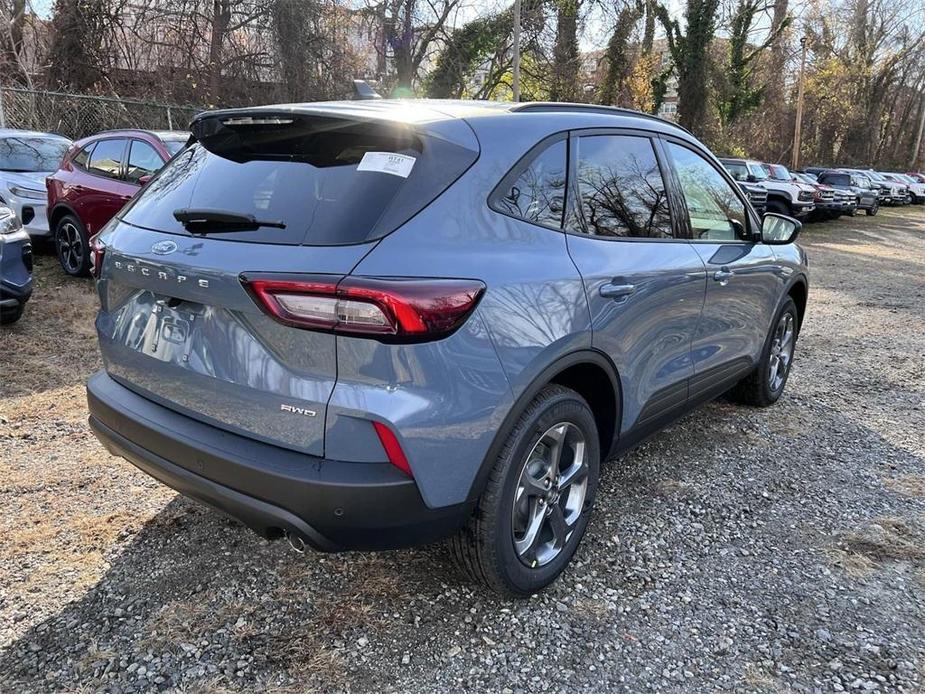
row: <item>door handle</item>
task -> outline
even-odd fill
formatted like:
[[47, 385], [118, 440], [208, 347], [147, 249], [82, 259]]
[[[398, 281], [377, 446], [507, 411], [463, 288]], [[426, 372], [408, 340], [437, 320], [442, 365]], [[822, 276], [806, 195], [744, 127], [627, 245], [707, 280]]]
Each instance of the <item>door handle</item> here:
[[619, 299], [627, 297], [635, 292], [635, 285], [631, 284], [622, 284], [615, 282], [609, 282], [600, 286], [599, 291], [600, 297], [607, 298]]
[[713, 279], [718, 282], [724, 287], [733, 276], [734, 272], [729, 270], [727, 267], [724, 267], [714, 273]]

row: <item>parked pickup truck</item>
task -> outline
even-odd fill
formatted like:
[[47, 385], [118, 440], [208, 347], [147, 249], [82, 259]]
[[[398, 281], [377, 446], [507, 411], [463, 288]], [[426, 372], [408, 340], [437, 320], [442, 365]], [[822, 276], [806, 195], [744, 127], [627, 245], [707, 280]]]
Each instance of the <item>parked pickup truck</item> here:
[[810, 173], [794, 172], [792, 176], [794, 181], [811, 186], [814, 190], [813, 200], [815, 208], [810, 218], [815, 221], [835, 219], [846, 214], [853, 215], [856, 208], [854, 198], [846, 195], [839, 191], [818, 181], [816, 177]]
[[[891, 204], [892, 196], [892, 185], [889, 181], [880, 182], [876, 180], [871, 175], [871, 171], [867, 171], [848, 167], [831, 167], [819, 169], [817, 175], [824, 173], [837, 173], [848, 174], [852, 180], [856, 180], [858, 187], [870, 189], [877, 198], [878, 207]], [[817, 172], [814, 168], [806, 168], [807, 171]], [[865, 207], [862, 203], [861, 208]]]
[[867, 176], [874, 183], [878, 186], [880, 195], [880, 205], [902, 205], [907, 204], [907, 192], [903, 186], [897, 182], [890, 180], [878, 172], [872, 170], [858, 169], [846, 169], [846, 170], [860, 173]]
[[823, 170], [818, 176], [818, 180], [828, 186], [852, 195], [855, 199], [857, 209], [863, 209], [868, 216], [876, 215], [879, 210], [880, 203], [877, 189], [869, 178], [861, 174], [838, 170]]
[[748, 168], [745, 163], [738, 160], [721, 160], [727, 170], [743, 192], [747, 195], [753, 207], [759, 214], [763, 214], [766, 210], [768, 194], [767, 190], [763, 184], [756, 181], [754, 175], [750, 174]]
[[883, 174], [888, 178], [906, 185], [910, 200], [912, 204], [920, 204], [925, 203], [925, 183], [905, 174], [893, 172]]
[[789, 171], [784, 166], [764, 164], [755, 160], [724, 158], [720, 160], [726, 168], [745, 166], [747, 172], [746, 183], [760, 183], [767, 191], [766, 210], [800, 219], [806, 218], [815, 208], [813, 200], [814, 189], [808, 185], [793, 181]]

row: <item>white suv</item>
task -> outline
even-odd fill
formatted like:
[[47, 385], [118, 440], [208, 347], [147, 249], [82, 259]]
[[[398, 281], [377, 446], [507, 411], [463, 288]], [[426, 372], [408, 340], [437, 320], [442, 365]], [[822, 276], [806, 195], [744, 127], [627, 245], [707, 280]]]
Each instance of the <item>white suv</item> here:
[[46, 215], [47, 197], [45, 178], [55, 171], [71, 143], [69, 139], [55, 134], [11, 129], [0, 129], [0, 205], [10, 207], [21, 222], [24, 229], [33, 237], [47, 237], [50, 233]]
[[748, 162], [750, 172], [753, 168], [760, 168], [767, 177], [761, 181], [768, 191], [767, 211], [784, 214], [801, 219], [809, 215], [814, 209], [814, 188], [808, 184], [793, 180], [793, 176], [784, 165], [753, 162]]

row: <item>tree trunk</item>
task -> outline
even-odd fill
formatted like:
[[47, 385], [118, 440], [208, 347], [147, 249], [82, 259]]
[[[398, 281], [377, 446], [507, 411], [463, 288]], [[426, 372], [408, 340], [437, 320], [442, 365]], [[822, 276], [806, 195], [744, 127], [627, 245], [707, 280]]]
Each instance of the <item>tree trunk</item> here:
[[580, 0], [558, 0], [557, 15], [557, 30], [554, 50], [553, 75], [550, 97], [553, 101], [577, 101], [579, 94], [578, 78], [579, 74], [579, 54], [577, 38], [577, 24], [579, 5]]
[[642, 42], [642, 53], [647, 54], [652, 51], [654, 41], [656, 17], [655, 10], [655, 0], [645, 0], [644, 9], [645, 15], [643, 41]]
[[686, 35], [683, 42], [682, 60], [678, 70], [679, 76], [678, 99], [678, 123], [695, 133], [701, 133], [707, 120], [708, 110], [708, 78], [710, 62], [710, 48], [714, 37], [716, 16], [718, 8], [719, 0], [689, 0], [686, 14], [687, 24]]
[[790, 123], [788, 101], [784, 92], [785, 79], [788, 56], [789, 30], [780, 31], [781, 26], [787, 19], [789, 11], [789, 0], [775, 0], [774, 4], [771, 31], [780, 32], [771, 46], [765, 94], [765, 103], [779, 106], [769, 110], [769, 116], [767, 120], [767, 131], [774, 143], [789, 142], [790, 135], [789, 130]]
[[617, 18], [614, 32], [609, 41], [606, 53], [606, 71], [603, 79], [598, 101], [604, 105], [626, 105], [625, 83], [631, 64], [629, 52], [629, 39], [633, 29], [640, 17], [641, 7], [631, 6], [621, 10]]
[[392, 20], [391, 26], [395, 35], [396, 29], [398, 33], [391, 40], [397, 80], [397, 87], [401, 90], [413, 90], [414, 75], [413, 58], [414, 38], [413, 21], [415, 5], [415, 0], [405, 0], [400, 5], [400, 16]]
[[228, 0], [213, 0], [213, 13], [211, 29], [209, 55], [209, 70], [210, 100], [212, 104], [221, 104], [222, 73], [222, 50], [225, 36], [231, 21], [231, 8]]

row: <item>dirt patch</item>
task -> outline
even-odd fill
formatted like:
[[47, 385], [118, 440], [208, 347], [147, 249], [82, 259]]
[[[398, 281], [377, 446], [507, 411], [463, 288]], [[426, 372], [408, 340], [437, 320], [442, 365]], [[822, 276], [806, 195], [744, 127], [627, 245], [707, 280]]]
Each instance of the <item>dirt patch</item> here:
[[864, 556], [873, 561], [888, 560], [917, 560], [925, 558], [925, 536], [920, 529], [901, 518], [882, 518], [865, 525], [861, 530], [844, 533], [840, 539], [840, 544], [847, 553]]
[[925, 476], [916, 474], [910, 474], [895, 478], [888, 479], [883, 483], [890, 489], [910, 497], [925, 498]]

